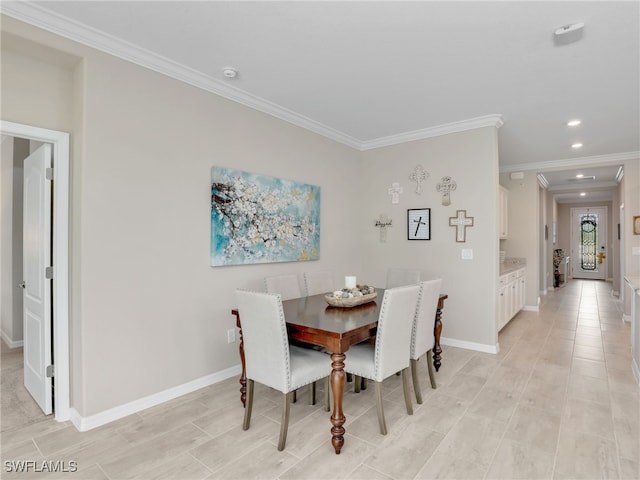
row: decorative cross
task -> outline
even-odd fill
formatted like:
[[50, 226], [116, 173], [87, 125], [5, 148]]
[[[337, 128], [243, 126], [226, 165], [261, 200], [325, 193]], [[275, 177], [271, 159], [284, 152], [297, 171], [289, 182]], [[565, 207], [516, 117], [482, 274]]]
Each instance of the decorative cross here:
[[415, 194], [421, 194], [423, 189], [421, 183], [428, 178], [430, 174], [424, 170], [424, 169], [421, 165], [417, 165], [414, 170], [409, 176], [410, 180], [416, 183], [416, 187]]
[[449, 217], [449, 226], [456, 226], [456, 242], [466, 242], [466, 227], [470, 227], [474, 225], [474, 217], [466, 217], [466, 210], [456, 210], [456, 217]]
[[375, 226], [380, 228], [380, 243], [386, 243], [387, 237], [387, 229], [392, 226], [392, 220], [385, 215], [381, 213], [377, 221], [376, 219]]
[[392, 182], [392, 187], [388, 189], [388, 194], [392, 196], [392, 204], [398, 204], [399, 202], [399, 194], [403, 194], [403, 190], [402, 188], [398, 182]]
[[455, 190], [457, 186], [456, 182], [452, 180], [450, 176], [444, 176], [441, 180], [436, 186], [437, 191], [442, 193], [442, 205], [447, 206], [451, 204], [450, 197], [450, 191]]

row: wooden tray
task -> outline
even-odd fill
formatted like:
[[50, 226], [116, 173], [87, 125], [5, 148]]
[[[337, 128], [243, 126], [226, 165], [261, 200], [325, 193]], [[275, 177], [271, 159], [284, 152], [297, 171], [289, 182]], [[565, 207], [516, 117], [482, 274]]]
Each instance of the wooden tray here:
[[377, 292], [360, 296], [356, 296], [351, 298], [337, 298], [330, 295], [325, 295], [325, 299], [328, 304], [334, 307], [348, 308], [364, 304], [373, 301], [377, 296]]

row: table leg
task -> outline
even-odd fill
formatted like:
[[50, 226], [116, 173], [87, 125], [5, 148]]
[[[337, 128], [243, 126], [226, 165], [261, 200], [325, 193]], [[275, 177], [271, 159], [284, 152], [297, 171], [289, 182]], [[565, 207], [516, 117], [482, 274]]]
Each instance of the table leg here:
[[437, 308], [436, 313], [434, 328], [435, 339], [435, 343], [433, 351], [433, 364], [437, 373], [441, 365], [441, 357], [442, 349], [440, 345], [440, 339], [442, 328], [442, 322], [441, 318], [442, 312], [441, 308]]
[[239, 353], [241, 361], [241, 365], [242, 369], [241, 374], [239, 381], [241, 386], [239, 390], [241, 394], [240, 399], [244, 407], [246, 407], [246, 370], [244, 350], [242, 331], [239, 315], [236, 318], [236, 325], [239, 330]]
[[344, 371], [344, 365], [345, 353], [331, 353], [332, 364], [331, 381], [331, 386], [333, 394], [334, 406], [331, 418], [332, 428], [331, 427], [332, 439], [332, 443], [336, 454], [340, 454], [341, 449], [344, 443], [344, 436], [345, 430], [343, 426], [346, 420], [342, 408], [343, 393], [346, 381], [346, 375]]

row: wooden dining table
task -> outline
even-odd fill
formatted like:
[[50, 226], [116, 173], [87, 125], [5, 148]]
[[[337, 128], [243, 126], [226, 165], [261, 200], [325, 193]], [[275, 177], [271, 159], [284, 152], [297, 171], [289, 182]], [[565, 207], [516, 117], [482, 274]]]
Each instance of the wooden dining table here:
[[[378, 289], [376, 298], [371, 302], [358, 306], [346, 308], [329, 306], [322, 294], [283, 301], [284, 315], [290, 340], [294, 340], [324, 347], [330, 352], [332, 370], [330, 379], [333, 396], [333, 410], [330, 418], [331, 424], [331, 441], [337, 455], [344, 445], [345, 424], [346, 418], [343, 412], [342, 402], [346, 378], [344, 370], [344, 361], [349, 347], [375, 336], [377, 327], [380, 307], [384, 293], [384, 289]], [[441, 365], [441, 357], [440, 336], [442, 328], [442, 311], [447, 294], [440, 294], [434, 325], [435, 343], [433, 349], [433, 359], [434, 366], [437, 372]], [[239, 348], [242, 370], [240, 381], [241, 402], [244, 406], [246, 402], [246, 372], [240, 313], [234, 308], [231, 313], [236, 317], [236, 324], [239, 329]]]

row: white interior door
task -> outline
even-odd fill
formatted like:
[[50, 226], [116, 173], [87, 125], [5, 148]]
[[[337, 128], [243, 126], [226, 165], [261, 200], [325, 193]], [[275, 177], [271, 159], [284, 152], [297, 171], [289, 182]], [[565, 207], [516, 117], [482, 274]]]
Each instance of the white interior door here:
[[43, 144], [24, 161], [23, 226], [23, 267], [24, 283], [23, 287], [24, 317], [24, 385], [46, 415], [52, 413], [52, 378], [47, 375], [47, 366], [52, 365], [51, 330], [51, 280], [46, 278], [46, 269], [51, 266], [51, 230], [52, 182], [47, 180], [46, 169], [51, 167], [51, 145]]
[[571, 254], [572, 274], [574, 278], [597, 279], [605, 280], [607, 271], [607, 207], [590, 207], [588, 208], [571, 208], [571, 217], [572, 247]]

